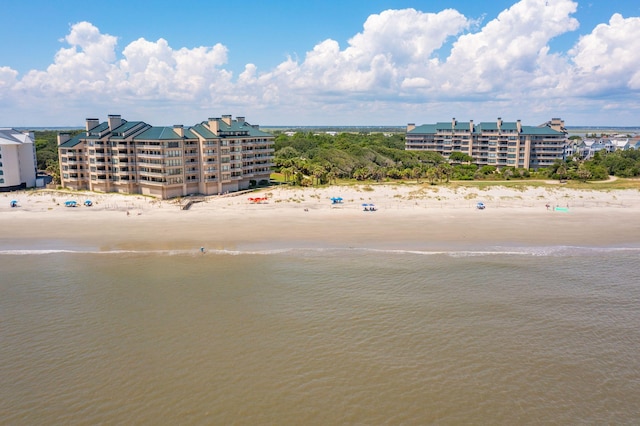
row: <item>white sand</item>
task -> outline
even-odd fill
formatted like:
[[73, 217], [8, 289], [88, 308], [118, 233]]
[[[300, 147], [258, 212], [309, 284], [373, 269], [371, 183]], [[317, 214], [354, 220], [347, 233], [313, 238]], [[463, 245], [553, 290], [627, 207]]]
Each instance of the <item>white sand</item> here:
[[[247, 247], [334, 246], [342, 247], [431, 248], [454, 245], [579, 245], [624, 246], [640, 245], [640, 192], [635, 190], [591, 191], [571, 190], [559, 185], [516, 190], [498, 186], [485, 190], [462, 187], [455, 189], [425, 184], [335, 186], [324, 188], [273, 187], [250, 193], [205, 197], [188, 210], [182, 210], [178, 200], [158, 200], [137, 195], [107, 194], [51, 191], [24, 191], [0, 195], [0, 243], [9, 244], [59, 240], [61, 245], [71, 241], [89, 242], [103, 249], [187, 249], [197, 247], [228, 249]], [[376, 212], [364, 212], [362, 204], [375, 204]], [[76, 200], [80, 206], [73, 208], [65, 207], [66, 200]], [[267, 202], [253, 203], [248, 197], [267, 197]], [[486, 204], [486, 210], [476, 210], [478, 200]], [[331, 197], [342, 197], [343, 203], [332, 204]], [[10, 200], [18, 200], [19, 208], [10, 208]], [[82, 205], [87, 198], [93, 201], [92, 208]], [[554, 211], [556, 205], [569, 211]]]

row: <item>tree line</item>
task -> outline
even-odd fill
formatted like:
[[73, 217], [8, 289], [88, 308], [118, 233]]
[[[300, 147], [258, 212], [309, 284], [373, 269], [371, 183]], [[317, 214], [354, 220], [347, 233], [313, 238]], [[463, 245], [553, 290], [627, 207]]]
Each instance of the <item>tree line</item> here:
[[[633, 150], [617, 151], [610, 153], [600, 151], [587, 161], [571, 158], [564, 160], [558, 159], [551, 167], [534, 171], [509, 167], [498, 169], [494, 166], [476, 166], [471, 156], [455, 151], [446, 159], [438, 153], [426, 151], [406, 151], [404, 133], [340, 133], [334, 136], [324, 133], [298, 132], [290, 136], [281, 132], [275, 132], [275, 162], [274, 172], [280, 173], [285, 181], [304, 186], [333, 183], [339, 179], [370, 180], [376, 181], [409, 179], [422, 180], [432, 183], [453, 180], [511, 179], [543, 178], [577, 180], [604, 180], [610, 175], [627, 178], [640, 176], [640, 151]], [[59, 174], [57, 130], [35, 131], [37, 168], [50, 174], [58, 184]], [[72, 135], [82, 131], [77, 129]]]
[[634, 150], [596, 153], [593, 158], [585, 161], [576, 157], [556, 160], [552, 166], [534, 171], [512, 167], [480, 166], [473, 164], [473, 158], [465, 153], [453, 152], [448, 159], [437, 153], [426, 151], [406, 151], [404, 134], [360, 133], [343, 133], [333, 136], [321, 133], [298, 132], [290, 136], [283, 133], [276, 133], [275, 146], [275, 171], [280, 173], [284, 181], [304, 186], [332, 183], [338, 179], [373, 180], [378, 181], [408, 179], [424, 180], [433, 183], [452, 180], [517, 179], [602, 180], [607, 179], [609, 175], [624, 177], [640, 176], [640, 152]]

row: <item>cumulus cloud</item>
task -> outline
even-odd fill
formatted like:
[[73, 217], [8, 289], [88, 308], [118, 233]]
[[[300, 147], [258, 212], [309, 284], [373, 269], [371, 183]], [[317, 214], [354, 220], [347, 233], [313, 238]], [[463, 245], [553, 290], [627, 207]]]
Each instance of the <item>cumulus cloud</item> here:
[[14, 87], [17, 82], [17, 78], [18, 72], [6, 66], [2, 66], [4, 67], [0, 67], [0, 93], [7, 92], [10, 88]]
[[569, 52], [572, 56], [575, 85], [584, 93], [598, 94], [606, 91], [619, 90], [640, 90], [640, 54], [640, 39], [637, 35], [640, 30], [640, 17], [625, 18], [619, 14], [614, 14], [608, 24], [599, 24], [591, 33], [581, 37], [574, 49]]
[[299, 59], [290, 57], [269, 71], [248, 63], [238, 76], [226, 69], [229, 51], [225, 45], [173, 48], [165, 38], [152, 41], [140, 38], [118, 50], [118, 37], [103, 33], [90, 22], [73, 24], [52, 64], [45, 70], [32, 70], [21, 77], [8, 66], [0, 67], [0, 106], [24, 96], [54, 101], [59, 105], [77, 103], [130, 106], [168, 101], [187, 110], [217, 109], [236, 105], [244, 114], [261, 113], [272, 122], [283, 123], [277, 114], [296, 115], [304, 120], [320, 112], [329, 117], [351, 115], [351, 122], [377, 120], [389, 110], [397, 113], [395, 120], [412, 120], [408, 115], [417, 109], [444, 108], [472, 110], [480, 105], [493, 109], [522, 107], [523, 111], [557, 115], [584, 105], [584, 97], [590, 97], [589, 107], [605, 109], [617, 104], [614, 99], [600, 104], [598, 95], [640, 90], [640, 18], [614, 15], [607, 22], [585, 32], [567, 52], [552, 52], [550, 44], [555, 37], [578, 30], [580, 24], [575, 18], [577, 3], [571, 0], [521, 0], [483, 24], [452, 9], [429, 13], [413, 9], [387, 10], [370, 16], [344, 46], [329, 38], [313, 46]]
[[423, 13], [411, 8], [403, 10], [389, 10], [369, 17], [363, 25], [363, 31], [352, 37], [348, 42], [349, 46], [342, 50], [336, 41], [329, 39], [320, 43], [307, 53], [303, 62], [290, 68], [285, 81], [293, 87], [298, 88], [335, 92], [369, 92], [374, 91], [386, 93], [397, 92], [402, 80], [421, 75], [428, 69], [433, 53], [443, 45], [447, 39], [459, 33], [469, 27], [470, 21], [458, 12], [450, 9], [437, 13]]
[[46, 71], [32, 70], [24, 76], [16, 86], [18, 90], [42, 96], [73, 96], [80, 93], [91, 93], [105, 90], [107, 79], [114, 66], [115, 56], [116, 37], [99, 33], [99, 29], [87, 22], [81, 22], [72, 26], [69, 35], [64, 39], [71, 47], [60, 49], [55, 56], [54, 63], [49, 66]]

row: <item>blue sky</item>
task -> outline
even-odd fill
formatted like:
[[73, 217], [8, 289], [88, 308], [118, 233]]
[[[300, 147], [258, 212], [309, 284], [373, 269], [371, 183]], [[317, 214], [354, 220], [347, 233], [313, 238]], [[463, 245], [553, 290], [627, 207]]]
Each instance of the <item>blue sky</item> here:
[[86, 117], [106, 118], [107, 114], [121, 114], [125, 119], [145, 121], [153, 125], [192, 124], [222, 114], [244, 115], [249, 122], [265, 125], [401, 125], [451, 120], [491, 121], [499, 117], [534, 125], [561, 116], [568, 125], [640, 125], [640, 2], [625, 0], [495, 0], [484, 2], [460, 0], [258, 1], [228, 2], [112, 0], [108, 2], [29, 0], [0, 0], [4, 23], [0, 28], [0, 127], [81, 125]]

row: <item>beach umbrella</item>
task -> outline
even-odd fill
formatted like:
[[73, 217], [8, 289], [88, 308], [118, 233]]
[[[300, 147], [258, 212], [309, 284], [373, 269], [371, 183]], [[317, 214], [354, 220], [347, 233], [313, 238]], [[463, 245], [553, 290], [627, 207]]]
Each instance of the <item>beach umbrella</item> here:
[[11, 200], [10, 205], [12, 207], [17, 207], [18, 203], [18, 201], [16, 200]]
[[92, 202], [91, 200], [87, 200], [84, 202], [85, 206], [92, 206]]

